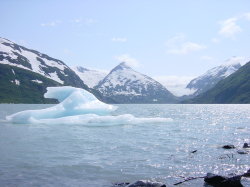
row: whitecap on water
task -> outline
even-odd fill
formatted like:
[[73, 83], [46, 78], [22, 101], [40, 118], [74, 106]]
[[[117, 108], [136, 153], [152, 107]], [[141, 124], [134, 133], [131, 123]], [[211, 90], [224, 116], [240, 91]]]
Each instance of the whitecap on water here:
[[114, 116], [110, 114], [110, 113], [118, 108], [112, 105], [107, 104], [100, 101], [92, 94], [82, 89], [68, 86], [62, 87], [48, 87], [45, 94], [45, 98], [54, 98], [61, 102], [54, 106], [45, 109], [37, 110], [30, 110], [22, 111], [6, 117], [6, 120], [9, 122], [23, 124], [43, 123], [50, 124], [73, 124], [96, 125], [105, 125], [128, 124], [153, 123], [162, 123], [172, 121], [172, 118], [137, 118], [130, 114], [126, 114]]

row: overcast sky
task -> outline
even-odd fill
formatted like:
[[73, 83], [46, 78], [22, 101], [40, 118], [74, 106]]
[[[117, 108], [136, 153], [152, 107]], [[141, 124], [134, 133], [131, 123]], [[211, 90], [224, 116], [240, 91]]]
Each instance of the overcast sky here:
[[153, 77], [164, 77], [170, 76], [172, 80], [176, 76], [181, 76], [186, 80], [203, 73], [210, 68], [222, 64], [228, 59], [234, 56], [240, 59], [248, 59], [250, 55], [249, 51], [250, 37], [250, 0], [244, 0], [175, 0], [71, 0], [0, 0], [1, 11], [0, 21], [1, 25], [0, 36], [62, 60], [70, 66], [80, 65], [86, 67], [109, 70], [122, 61], [126, 61], [138, 71]]

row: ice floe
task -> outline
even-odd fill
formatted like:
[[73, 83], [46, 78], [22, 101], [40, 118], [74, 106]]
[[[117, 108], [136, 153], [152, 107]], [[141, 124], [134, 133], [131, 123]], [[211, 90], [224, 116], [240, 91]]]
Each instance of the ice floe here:
[[116, 110], [117, 106], [110, 105], [102, 102], [98, 100], [95, 96], [85, 90], [68, 86], [62, 87], [48, 87], [46, 92], [44, 96], [47, 98], [53, 98], [57, 99], [60, 103], [54, 106], [45, 109], [35, 110], [28, 110], [19, 112], [6, 117], [6, 120], [13, 123], [26, 124], [40, 123], [53, 124], [72, 124], [95, 125], [105, 125], [128, 124], [153, 123], [162, 123], [171, 121], [171, 118], [137, 118], [130, 114], [116, 115], [112, 115], [112, 111]]

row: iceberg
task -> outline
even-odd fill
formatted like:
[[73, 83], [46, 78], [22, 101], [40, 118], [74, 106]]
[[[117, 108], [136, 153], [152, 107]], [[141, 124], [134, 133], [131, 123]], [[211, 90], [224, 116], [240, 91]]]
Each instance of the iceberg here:
[[69, 86], [65, 86], [61, 87], [48, 87], [47, 91], [44, 95], [45, 98], [53, 98], [57, 99], [60, 103], [54, 106], [45, 109], [35, 110], [28, 110], [19, 112], [6, 117], [7, 121], [12, 123], [25, 124], [41, 123], [52, 124], [69, 124], [98, 125], [103, 124], [107, 125], [126, 124], [150, 123], [155, 122], [159, 123], [171, 121], [171, 118], [137, 118], [130, 114], [118, 115], [117, 116], [111, 115], [111, 112], [116, 110], [117, 106], [107, 104], [100, 101], [92, 94], [82, 89]]

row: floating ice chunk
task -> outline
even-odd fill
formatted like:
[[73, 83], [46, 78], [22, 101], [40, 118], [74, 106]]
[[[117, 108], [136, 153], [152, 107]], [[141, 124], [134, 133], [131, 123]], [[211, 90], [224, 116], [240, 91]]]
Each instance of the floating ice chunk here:
[[106, 104], [102, 102], [95, 98], [95, 96], [88, 92], [82, 89], [66, 86], [64, 87], [51, 87], [47, 88], [47, 93], [45, 93], [45, 98], [53, 98], [57, 99], [62, 102], [52, 107], [40, 110], [33, 110], [23, 111], [6, 117], [7, 120], [17, 123], [29, 123], [32, 119], [36, 120], [47, 119], [61, 118], [61, 117], [78, 115], [83, 114], [89, 114], [89, 113], [101, 115], [107, 115], [112, 111], [116, 109], [116, 107], [111, 105]]
[[44, 96], [47, 98], [53, 98], [58, 99], [61, 103], [58, 104], [49, 108], [38, 110], [32, 110], [22, 111], [12, 115], [6, 117], [6, 120], [13, 123], [17, 123], [26, 124], [35, 123], [58, 124], [92, 124], [90, 125], [99, 124], [111, 125], [120, 124], [129, 124], [148, 123], [157, 122], [155, 123], [167, 122], [172, 119], [166, 118], [137, 118], [132, 115], [128, 114], [121, 115], [115, 116], [110, 115], [111, 112], [117, 109], [117, 107], [112, 105], [106, 104], [98, 100], [95, 96], [88, 92], [82, 89], [68, 86], [63, 87], [51, 87], [47, 88], [47, 91]]
[[38, 124], [63, 124], [70, 125], [74, 124], [75, 125], [96, 126], [107, 126], [120, 125], [124, 125], [128, 124], [130, 125], [154, 123], [160, 123], [169, 122], [173, 120], [170, 118], [137, 118], [130, 114], [119, 115], [117, 116], [107, 115], [103, 116], [94, 114], [86, 114], [82, 115], [70, 116], [58, 118], [51, 119], [53, 118], [47, 119], [42, 119], [38, 120], [34, 118], [29, 118], [29, 122], [28, 120], [27, 123]]

